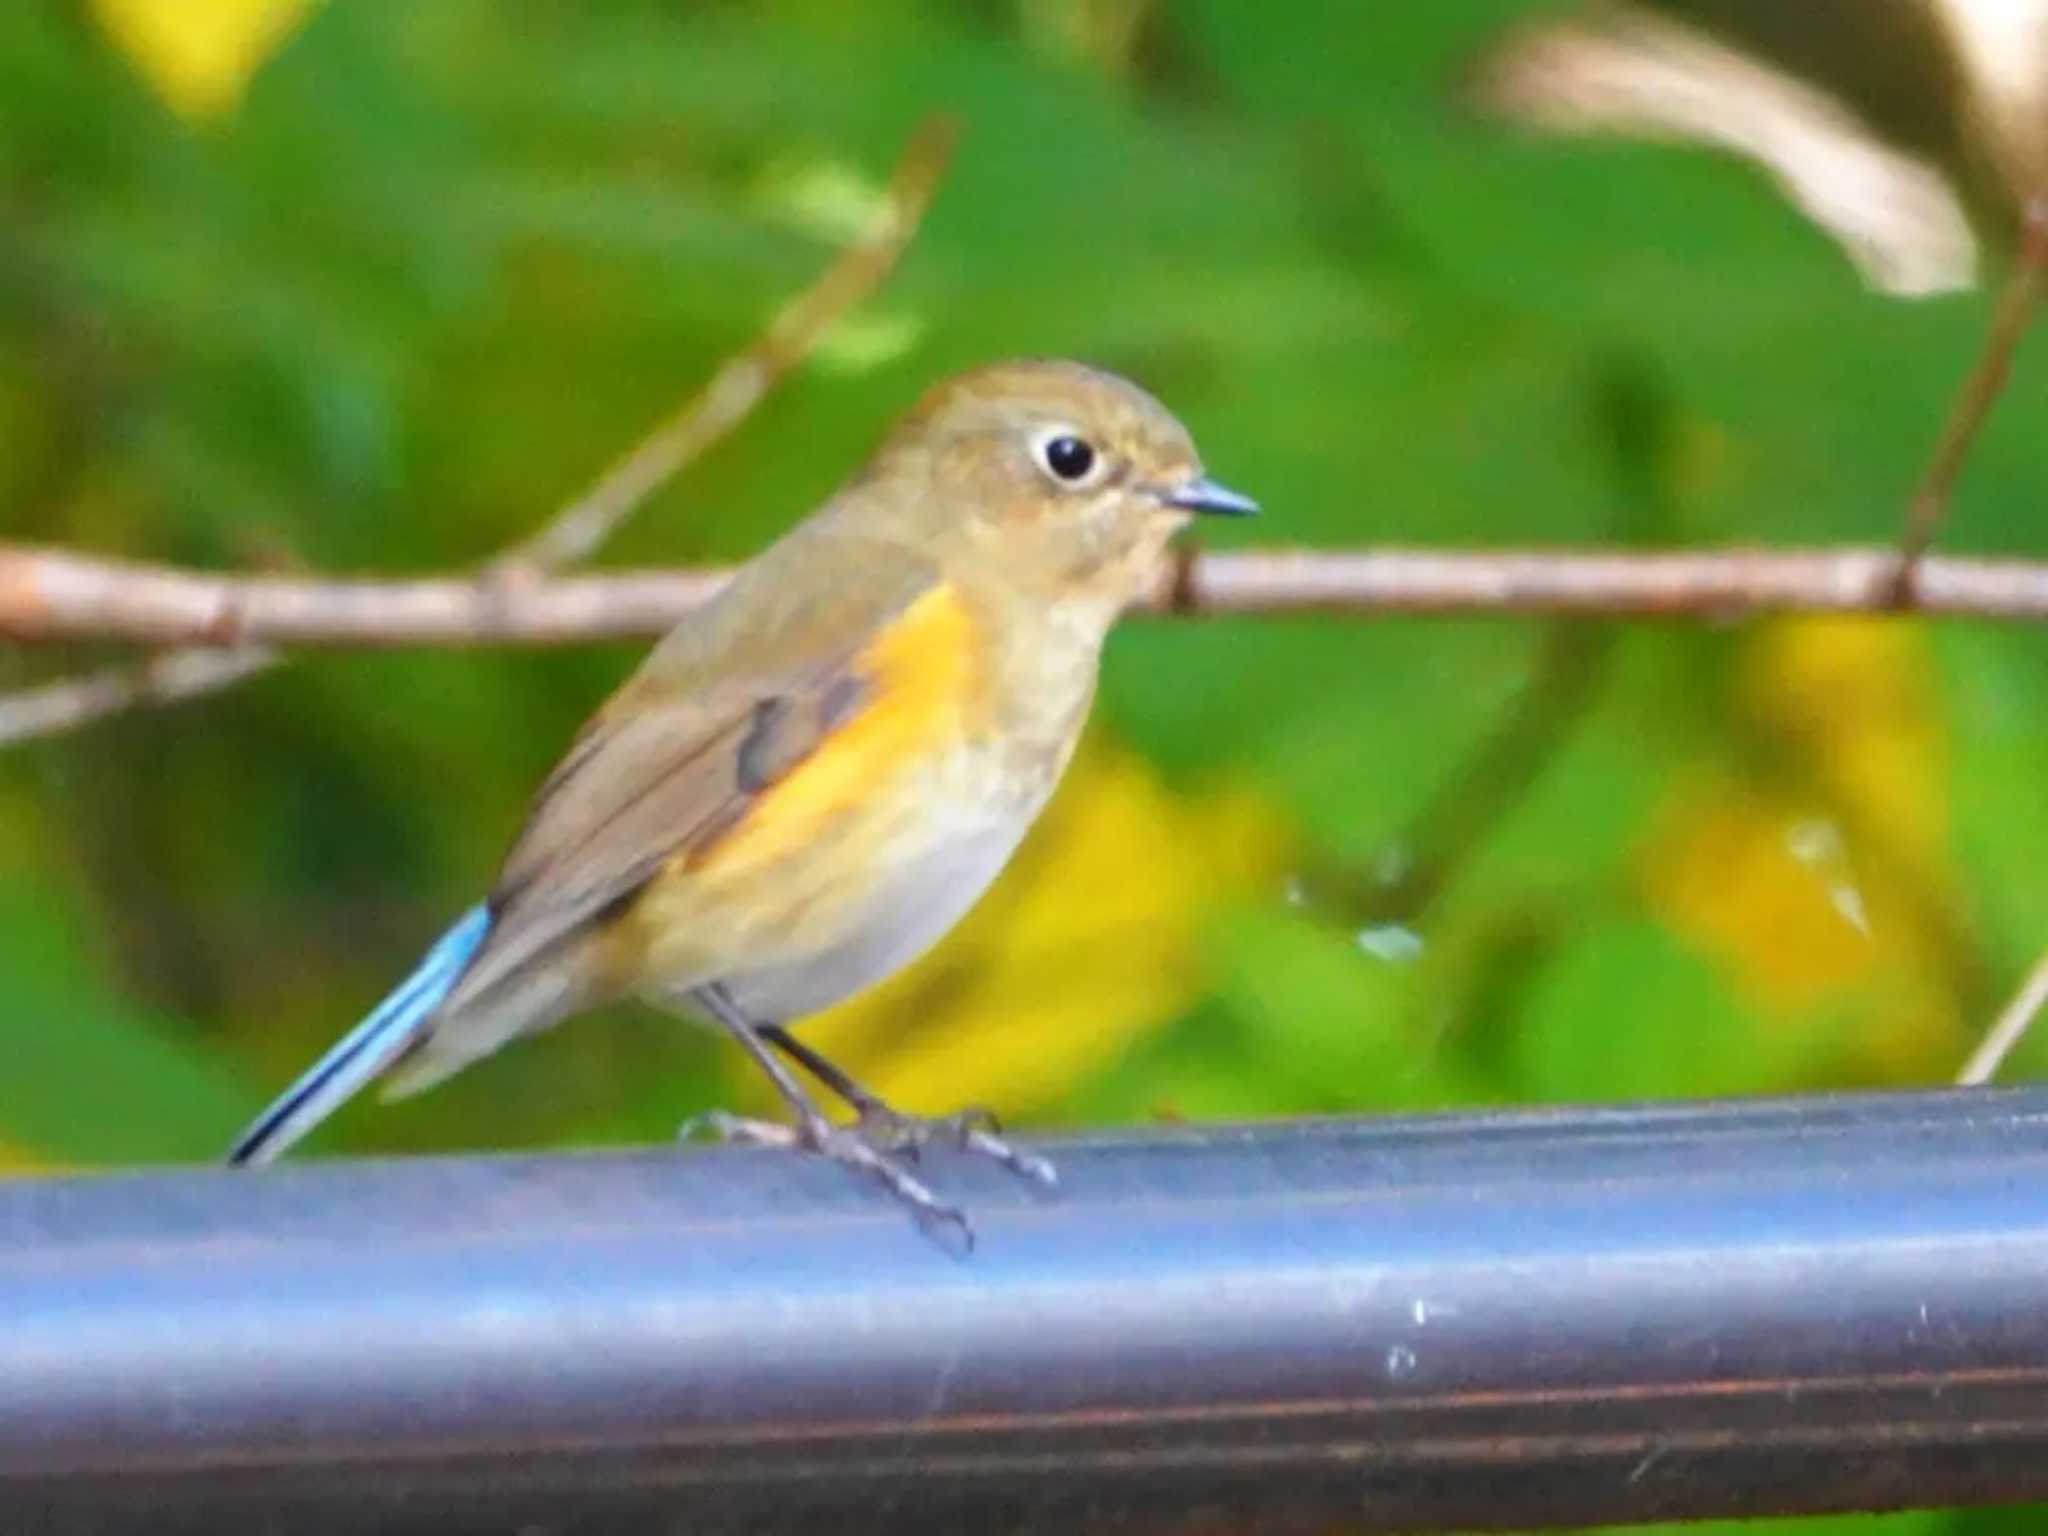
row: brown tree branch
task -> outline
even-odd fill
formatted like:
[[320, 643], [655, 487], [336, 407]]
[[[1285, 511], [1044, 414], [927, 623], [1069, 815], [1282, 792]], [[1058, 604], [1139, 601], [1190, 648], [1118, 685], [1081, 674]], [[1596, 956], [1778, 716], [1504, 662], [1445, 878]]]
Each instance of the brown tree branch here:
[[[782, 308], [757, 340], [722, 364], [709, 382], [533, 535], [504, 551], [484, 569], [497, 588], [506, 591], [541, 571], [585, 558], [596, 550], [652, 493], [737, 427], [820, 343], [839, 319], [880, 287], [905, 252], [931, 203], [958, 134], [953, 120], [937, 115], [918, 126], [899, 160], [874, 227], [844, 249], [813, 284]], [[224, 650], [218, 628], [191, 642], [172, 624], [169, 641], [184, 646], [143, 660], [0, 696], [0, 746], [78, 727], [137, 705], [158, 705], [217, 691], [283, 662], [283, 656], [262, 646], [238, 643]], [[22, 552], [0, 545], [0, 611], [18, 594], [9, 583], [9, 569], [19, 578]], [[85, 579], [88, 586], [112, 579], [116, 590], [129, 587], [105, 566]], [[137, 593], [109, 598], [115, 610], [127, 610]], [[109, 635], [141, 639], [115, 618]], [[0, 634], [44, 638], [10, 630], [0, 621]]]
[[723, 363], [706, 386], [602, 475], [592, 487], [533, 536], [509, 549], [493, 563], [504, 570], [542, 569], [570, 564], [590, 556], [649, 495], [736, 428], [780, 381], [813, 350], [841, 317], [880, 287], [909, 244], [930, 205], [958, 134], [949, 118], [932, 117], [917, 128], [897, 165], [875, 226], [846, 248], [811, 287], [785, 306], [755, 341]]
[[[718, 569], [645, 569], [506, 582], [492, 574], [398, 580], [352, 580], [209, 573], [96, 559], [52, 547], [0, 545], [0, 636], [19, 642], [125, 641], [155, 645], [336, 647], [550, 645], [651, 636], [665, 631], [718, 587], [728, 573]], [[1897, 554], [1879, 547], [1685, 552], [1637, 551], [1266, 550], [1192, 554], [1162, 578], [1144, 608], [1178, 614], [1522, 615], [1713, 620], [1763, 613], [1888, 611]], [[1928, 615], [2048, 622], [2048, 562], [1929, 556], [1923, 567], [1915, 608]]]
[[158, 706], [221, 690], [277, 663], [279, 654], [265, 647], [185, 648], [166, 651], [142, 661], [117, 666], [0, 696], [0, 747], [76, 729], [110, 715], [140, 706]]
[[1954, 488], [1978, 435], [2007, 382], [2019, 344], [2030, 329], [2048, 276], [2048, 201], [2033, 200], [2023, 209], [2021, 240], [2010, 275], [1999, 298], [1977, 362], [1960, 387], [1929, 464], [1910, 501], [1900, 544], [1894, 595], [1906, 605], [1923, 571], [1923, 559], [1946, 513]]

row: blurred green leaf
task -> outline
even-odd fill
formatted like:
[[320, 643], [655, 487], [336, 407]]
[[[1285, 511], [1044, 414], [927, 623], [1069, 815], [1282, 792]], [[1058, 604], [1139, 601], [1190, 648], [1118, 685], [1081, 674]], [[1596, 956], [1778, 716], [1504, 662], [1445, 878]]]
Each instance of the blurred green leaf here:
[[18, 880], [0, 881], [0, 930], [8, 935], [8, 1001], [0, 1029], [0, 1079], [8, 1085], [0, 1102], [0, 1124], [7, 1140], [52, 1162], [97, 1165], [216, 1157], [239, 1125], [262, 1105], [258, 1094], [194, 1051], [171, 1021], [132, 1004], [110, 983], [105, 962], [80, 933], [77, 917]]

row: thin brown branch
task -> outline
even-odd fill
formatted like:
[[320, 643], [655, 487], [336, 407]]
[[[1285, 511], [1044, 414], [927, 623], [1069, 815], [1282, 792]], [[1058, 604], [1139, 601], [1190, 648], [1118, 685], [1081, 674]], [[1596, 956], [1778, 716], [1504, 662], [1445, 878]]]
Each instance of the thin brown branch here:
[[2048, 201], [2033, 201], [2025, 208], [2020, 248], [1995, 310], [1976, 364], [1962, 384], [1928, 466], [1911, 499], [1899, 547], [1900, 560], [1894, 596], [1904, 604], [1918, 587], [1923, 557], [1939, 529], [1971, 449], [2008, 380], [2016, 350], [2032, 325], [2048, 275]]
[[[741, 424], [788, 374], [812, 353], [839, 319], [882, 286], [916, 234], [938, 186], [958, 133], [952, 120], [936, 116], [919, 125], [899, 160], [874, 227], [843, 250], [814, 283], [782, 308], [756, 340], [722, 364], [711, 380], [532, 536], [509, 547], [485, 568], [502, 590], [520, 584], [512, 581], [586, 558], [602, 545], [654, 492]], [[168, 703], [223, 689], [283, 661], [276, 651], [230, 640], [236, 629], [231, 600], [198, 639], [139, 662], [0, 696], [0, 746], [78, 727], [130, 707]], [[19, 552], [0, 546], [0, 615], [18, 595], [9, 575], [20, 571]], [[116, 577], [112, 607], [125, 610], [138, 599], [146, 609], [152, 599]], [[107, 633], [129, 639], [150, 639], [114, 618]], [[15, 631], [0, 616], [0, 633], [35, 639], [34, 624]], [[111, 565], [87, 580], [89, 585], [112, 572]], [[190, 635], [174, 623], [172, 633]]]
[[116, 666], [0, 696], [0, 747], [72, 730], [135, 707], [163, 705], [223, 689], [276, 663], [278, 653], [262, 647], [227, 648], [191, 648], [166, 651], [140, 662]]
[[810, 354], [838, 320], [880, 287], [912, 240], [934, 196], [957, 135], [952, 120], [934, 116], [918, 128], [900, 159], [875, 226], [846, 248], [814, 285], [785, 306], [755, 341], [727, 360], [698, 392], [537, 533], [506, 551], [494, 564], [507, 571], [555, 568], [587, 558], [658, 488], [736, 428], [795, 366]]
[[2044, 954], [2035, 964], [2018, 991], [1958, 1075], [1957, 1083], [1968, 1086], [1988, 1083], [1995, 1075], [2010, 1052], [2024, 1036], [2035, 1018], [2048, 1003], [2048, 954]]
[[[545, 646], [649, 636], [664, 632], [719, 586], [723, 569], [649, 569], [505, 582], [491, 574], [399, 580], [324, 580], [290, 576], [214, 574], [93, 559], [52, 547], [0, 545], [0, 637], [22, 642], [126, 641], [157, 645], [351, 647]], [[1889, 612], [1896, 554], [1883, 547], [1693, 552], [1586, 551], [1268, 550], [1195, 554], [1162, 575], [1146, 609], [1188, 615], [1548, 615], [1712, 621], [1761, 613]], [[2048, 562], [1929, 556], [1923, 566], [1916, 611], [1950, 617], [2048, 622]]]

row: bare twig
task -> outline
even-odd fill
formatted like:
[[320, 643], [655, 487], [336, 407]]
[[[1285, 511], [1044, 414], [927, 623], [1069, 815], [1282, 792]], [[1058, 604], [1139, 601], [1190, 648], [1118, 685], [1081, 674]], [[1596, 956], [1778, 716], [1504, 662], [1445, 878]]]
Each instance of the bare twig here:
[[[544, 646], [659, 635], [718, 588], [728, 573], [714, 568], [625, 570], [506, 583], [493, 574], [401, 580], [349, 580], [209, 573], [92, 559], [53, 547], [0, 545], [0, 636], [22, 642], [125, 641], [157, 645], [351, 647]], [[1713, 621], [1758, 614], [1885, 612], [1897, 555], [1881, 547], [1694, 552], [1580, 551], [1266, 550], [1195, 554], [1167, 573], [1143, 608], [1175, 614], [1532, 615]], [[2048, 562], [1928, 556], [1923, 565], [1917, 608], [1931, 615], [2048, 623]]]
[[138, 663], [117, 666], [0, 696], [0, 747], [77, 728], [139, 705], [161, 705], [223, 689], [276, 663], [277, 653], [264, 647], [206, 648], [168, 650]]
[[1904, 605], [1919, 593], [1923, 556], [1937, 533], [1970, 450], [2006, 384], [2017, 348], [2032, 324], [2048, 274], [2048, 201], [2030, 201], [2024, 212], [2021, 245], [1996, 307], [1978, 360], [1960, 388], [1928, 466], [1911, 499], [1899, 547], [1900, 562], [1894, 589], [1894, 599]]
[[[1391, 548], [1355, 551], [1263, 551], [1207, 556], [1195, 561], [1182, 584], [1181, 608], [1195, 613], [1544, 614], [1596, 617], [1713, 620], [1764, 613], [1878, 613], [1889, 608], [1896, 555], [1885, 548], [1845, 547], [1662, 552], [1628, 551], [1434, 551]], [[1915, 608], [1928, 614], [2029, 621], [2048, 620], [2048, 562], [1947, 557], [1925, 562]]]
[[[656, 490], [737, 427], [822, 340], [836, 321], [882, 285], [907, 248], [930, 205], [957, 134], [952, 120], [933, 116], [916, 129], [891, 178], [883, 208], [872, 229], [843, 250], [820, 277], [779, 312], [758, 339], [723, 364], [710, 381], [536, 533], [506, 550], [485, 568], [500, 585], [590, 556]], [[139, 632], [114, 619], [107, 636], [181, 645], [147, 660], [0, 696], [0, 746], [78, 727], [130, 707], [171, 702], [220, 690], [283, 661], [275, 650], [237, 642], [232, 600], [196, 632], [174, 624], [161, 634]], [[0, 634], [41, 639], [34, 626], [10, 627], [3, 615], [25, 589], [16, 587], [24, 552], [0, 546]], [[126, 606], [126, 598], [109, 595], [114, 610]], [[98, 574], [101, 578], [119, 569], [107, 564]]]
[[820, 279], [783, 308], [755, 341], [721, 365], [708, 384], [601, 476], [597, 483], [531, 537], [508, 550], [493, 564], [504, 570], [534, 570], [571, 564], [592, 554], [651, 493], [738, 426], [789, 371], [808, 356], [840, 317], [876, 290], [899, 261], [927, 211], [957, 136], [952, 120], [934, 116], [919, 127], [900, 159], [876, 225], [842, 252]]
[[2037, 961], [2020, 988], [1958, 1074], [1957, 1083], [1968, 1086], [1986, 1084], [1994, 1077], [2006, 1057], [2024, 1036], [2035, 1017], [2048, 1002], [2048, 953], [2044, 953]]

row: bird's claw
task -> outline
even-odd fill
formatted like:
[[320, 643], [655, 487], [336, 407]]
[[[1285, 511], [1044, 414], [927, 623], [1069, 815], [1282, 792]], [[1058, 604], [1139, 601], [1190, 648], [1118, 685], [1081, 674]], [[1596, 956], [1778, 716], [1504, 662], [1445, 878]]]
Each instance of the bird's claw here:
[[728, 1144], [767, 1146], [813, 1152], [878, 1181], [908, 1207], [921, 1227], [935, 1235], [950, 1228], [963, 1252], [974, 1249], [974, 1232], [963, 1211], [943, 1201], [892, 1154], [894, 1149], [875, 1143], [862, 1125], [842, 1128], [820, 1117], [787, 1124], [740, 1116], [719, 1109], [692, 1116], [678, 1131], [685, 1139], [704, 1132]]
[[946, 1116], [926, 1117], [904, 1114], [875, 1099], [857, 1104], [856, 1131], [876, 1147], [915, 1162], [926, 1147], [935, 1143], [965, 1150], [976, 1133], [995, 1135], [1001, 1128], [992, 1110], [976, 1105]]
[[1019, 1176], [1050, 1190], [1057, 1186], [1057, 1174], [1049, 1160], [1017, 1148], [1000, 1135], [1000, 1123], [995, 1114], [984, 1106], [973, 1106], [946, 1116], [922, 1117], [904, 1114], [878, 1102], [861, 1106], [857, 1127], [860, 1134], [877, 1147], [915, 1162], [927, 1145], [940, 1144], [990, 1159]]

